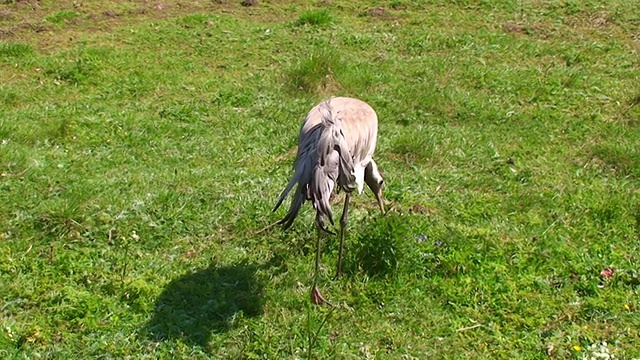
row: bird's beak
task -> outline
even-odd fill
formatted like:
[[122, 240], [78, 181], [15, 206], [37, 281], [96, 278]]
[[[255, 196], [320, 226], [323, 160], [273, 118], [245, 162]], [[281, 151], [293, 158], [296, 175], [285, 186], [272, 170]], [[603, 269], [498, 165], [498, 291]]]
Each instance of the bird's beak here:
[[385, 211], [383, 199], [382, 194], [382, 190], [381, 188], [377, 190], [375, 194], [378, 204], [383, 215], [387, 214], [385, 212]]

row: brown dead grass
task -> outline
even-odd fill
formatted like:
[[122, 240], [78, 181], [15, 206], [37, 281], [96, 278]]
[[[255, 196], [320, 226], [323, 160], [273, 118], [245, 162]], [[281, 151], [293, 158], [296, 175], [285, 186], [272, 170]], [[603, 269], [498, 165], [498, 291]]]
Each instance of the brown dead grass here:
[[[47, 52], [69, 47], [76, 43], [79, 37], [85, 37], [89, 34], [110, 33], [119, 28], [144, 23], [155, 22], [196, 13], [231, 13], [239, 17], [260, 15], [264, 21], [282, 21], [282, 15], [266, 4], [261, 2], [259, 6], [246, 7], [239, 1], [152, 1], [144, 0], [92, 2], [83, 2], [68, 0], [49, 2], [22, 0], [6, 6], [0, 12], [0, 40], [27, 43], [39, 51]], [[72, 11], [80, 16], [64, 23], [61, 27], [46, 21], [46, 17], [60, 11]]]

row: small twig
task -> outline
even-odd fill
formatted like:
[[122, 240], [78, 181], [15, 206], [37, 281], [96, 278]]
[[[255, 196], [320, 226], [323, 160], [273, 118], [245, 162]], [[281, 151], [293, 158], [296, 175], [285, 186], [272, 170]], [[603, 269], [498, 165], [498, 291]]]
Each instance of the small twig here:
[[556, 219], [555, 221], [544, 230], [540, 236], [544, 236], [558, 221], [560, 219]]
[[279, 224], [279, 221], [277, 221], [273, 223], [264, 227], [261, 229], [253, 232], [252, 235], [257, 235], [265, 231], [278, 224]]
[[84, 228], [84, 226], [78, 222], [71, 218], [69, 218], [69, 221], [75, 225], [80, 228]]
[[0, 176], [5, 177], [20, 177], [25, 174], [25, 173], [31, 169], [31, 167], [29, 167], [20, 172], [15, 174], [5, 173], [0, 174]]
[[484, 326], [481, 324], [477, 324], [472, 326], [461, 328], [456, 330], [456, 332], [463, 332], [475, 329]]

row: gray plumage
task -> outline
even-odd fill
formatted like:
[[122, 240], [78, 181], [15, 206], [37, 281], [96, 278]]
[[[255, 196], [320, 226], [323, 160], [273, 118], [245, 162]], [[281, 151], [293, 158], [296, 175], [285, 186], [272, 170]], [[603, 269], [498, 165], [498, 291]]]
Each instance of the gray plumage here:
[[[325, 218], [333, 225], [333, 217], [329, 199], [336, 185], [346, 192], [340, 232], [341, 238], [338, 268], [336, 276], [340, 276], [342, 253], [350, 192], [357, 190], [361, 194], [365, 182], [373, 192], [383, 213], [384, 209], [381, 189], [383, 181], [373, 157], [377, 139], [378, 121], [375, 111], [366, 103], [357, 99], [342, 97], [336, 97], [316, 105], [307, 115], [302, 125], [298, 140], [299, 147], [294, 165], [295, 172], [278, 199], [273, 211], [278, 209], [292, 189], [296, 186], [288, 213], [280, 222], [285, 229], [291, 226], [305, 201], [310, 201], [316, 211], [316, 227], [321, 231], [331, 233], [324, 225]], [[318, 251], [316, 262], [317, 269], [319, 258]]]

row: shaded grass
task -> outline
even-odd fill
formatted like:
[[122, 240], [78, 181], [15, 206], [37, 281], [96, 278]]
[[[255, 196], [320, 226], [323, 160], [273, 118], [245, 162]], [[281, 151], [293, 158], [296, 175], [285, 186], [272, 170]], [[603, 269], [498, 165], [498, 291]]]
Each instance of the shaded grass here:
[[[155, 341], [165, 341], [171, 339], [181, 340], [190, 345], [197, 345], [206, 348], [212, 332], [218, 332], [229, 331], [234, 325], [244, 319], [261, 315], [264, 299], [261, 294], [263, 286], [255, 277], [256, 266], [242, 264], [225, 267], [212, 267], [185, 275], [169, 284], [155, 302], [153, 314], [146, 327], [150, 337]], [[144, 296], [146, 291], [151, 290], [148, 285], [142, 284], [138, 285], [134, 283], [129, 285], [131, 289], [127, 292], [129, 301], [136, 303], [139, 297]]]

